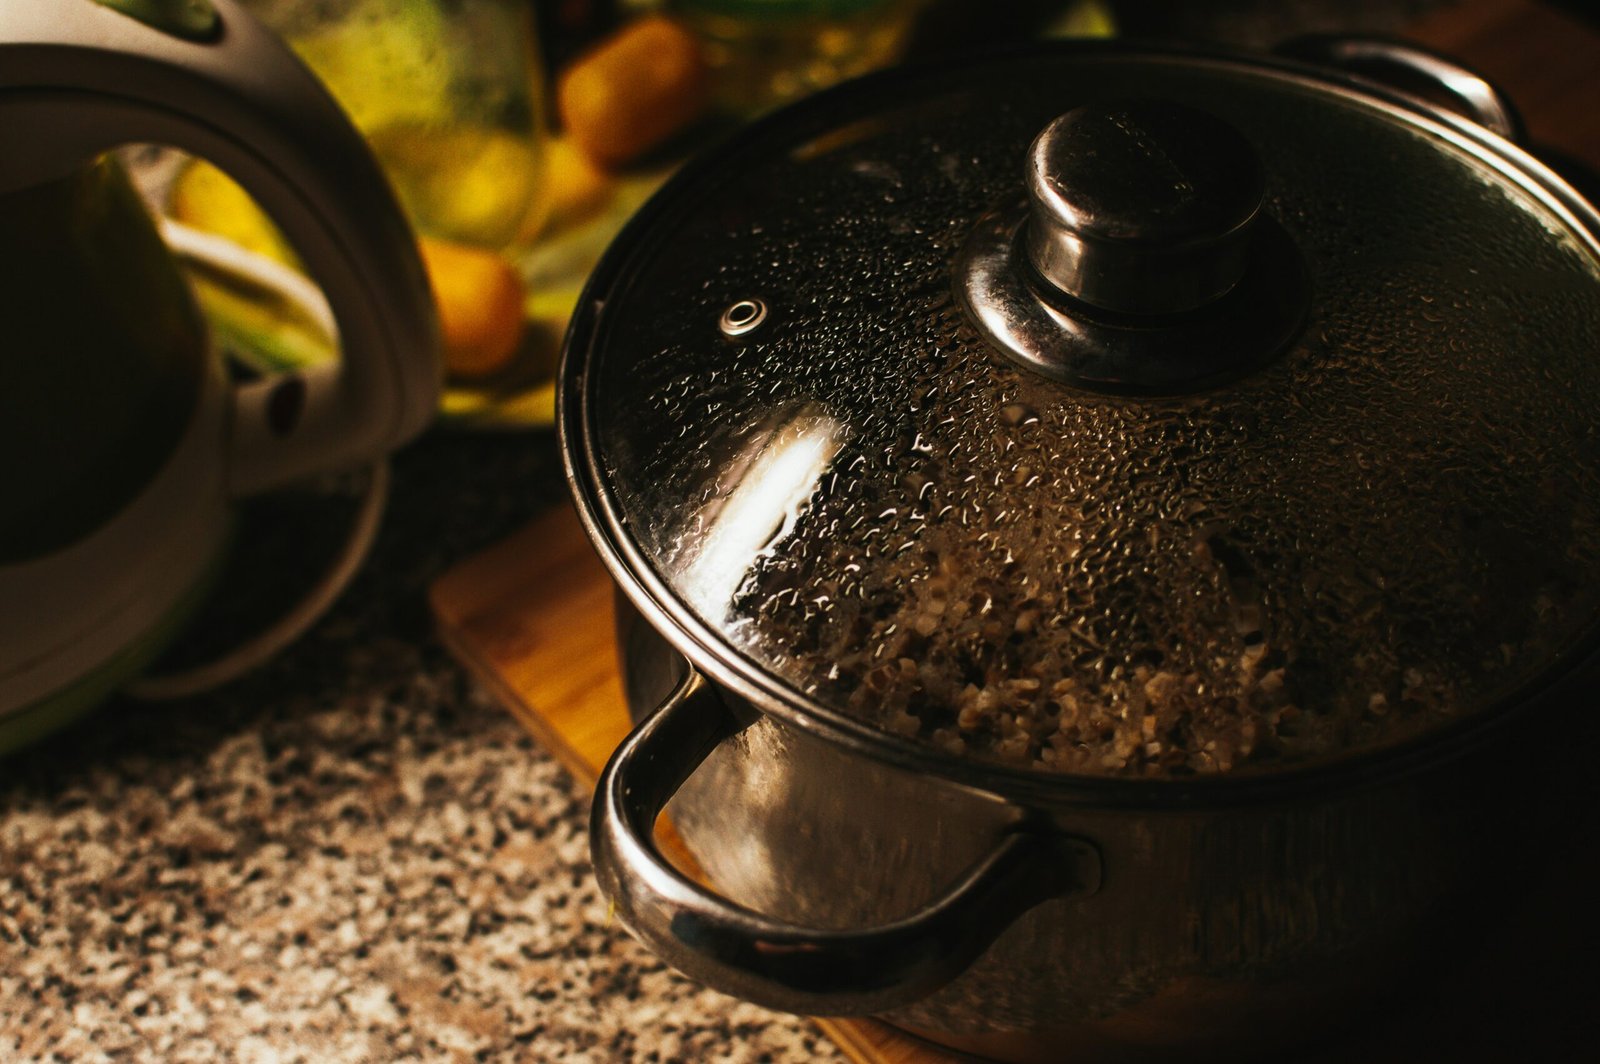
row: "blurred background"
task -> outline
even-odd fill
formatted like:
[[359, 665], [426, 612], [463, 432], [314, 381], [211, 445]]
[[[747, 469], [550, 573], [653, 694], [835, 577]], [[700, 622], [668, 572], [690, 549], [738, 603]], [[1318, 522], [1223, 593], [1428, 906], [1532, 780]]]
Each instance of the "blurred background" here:
[[[247, 0], [329, 86], [378, 154], [417, 231], [442, 315], [448, 383], [440, 416], [449, 425], [481, 429], [538, 429], [552, 423], [554, 367], [563, 329], [584, 279], [622, 223], [680, 163], [766, 111], [850, 77], [898, 62], [933, 63], [1008, 42], [1060, 37], [1179, 36], [1259, 48], [1296, 33], [1345, 28], [1394, 30], [1436, 4], [1415, 0], [1386, 3], [1181, 3], [1162, 0], [724, 0]], [[293, 252], [243, 192], [213, 166], [169, 158], [141, 170], [213, 322], [242, 362], [263, 371], [332, 358], [331, 326], [316, 293], [299, 280]], [[221, 236], [226, 243], [184, 238], [192, 231]]]

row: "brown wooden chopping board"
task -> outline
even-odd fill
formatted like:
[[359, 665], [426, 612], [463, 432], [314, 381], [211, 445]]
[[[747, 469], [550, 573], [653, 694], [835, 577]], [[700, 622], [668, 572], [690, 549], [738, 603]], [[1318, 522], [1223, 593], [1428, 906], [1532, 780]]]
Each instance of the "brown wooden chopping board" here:
[[[606, 758], [629, 730], [612, 641], [611, 585], [569, 508], [549, 512], [513, 537], [455, 566], [435, 583], [430, 595], [441, 639], [577, 779], [592, 787]], [[1600, 1006], [1586, 994], [1596, 981], [1565, 982], [1555, 974], [1568, 961], [1594, 966], [1596, 919], [1578, 920], [1564, 943], [1530, 940], [1561, 933], [1565, 914], [1592, 907], [1587, 883], [1558, 877], [1538, 888], [1536, 910], [1515, 918], [1476, 967], [1459, 972], [1448, 995], [1396, 1028], [1368, 1033], [1314, 1058], [1317, 1063], [1452, 1060], [1518, 1061], [1587, 1059], [1600, 1040]], [[1571, 14], [1526, 0], [1483, 0], [1440, 10], [1414, 27], [1411, 38], [1463, 59], [1500, 85], [1519, 104], [1532, 140], [1600, 169], [1600, 32]], [[816, 1021], [858, 1064], [951, 1064], [971, 1058], [940, 1049], [873, 1021]], [[1600, 846], [1600, 834], [1592, 830], [1574, 846]]]

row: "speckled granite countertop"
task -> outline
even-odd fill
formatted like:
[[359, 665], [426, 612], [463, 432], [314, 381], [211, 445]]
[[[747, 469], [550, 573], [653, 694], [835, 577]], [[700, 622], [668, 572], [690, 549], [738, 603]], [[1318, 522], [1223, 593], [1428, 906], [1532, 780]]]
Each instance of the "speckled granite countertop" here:
[[[267, 668], [213, 695], [160, 706], [120, 700], [53, 741], [0, 765], [0, 1060], [293, 1062], [439, 1060], [800, 1062], [845, 1058], [811, 1025], [706, 991], [667, 970], [609, 919], [587, 863], [586, 797], [505, 712], [474, 688], [434, 639], [423, 598], [427, 583], [452, 562], [507, 534], [562, 496], [553, 438], [547, 435], [470, 438], [437, 432], [398, 457], [390, 513], [370, 564], [328, 619]], [[270, 585], [296, 583], [338, 506], [284, 497], [251, 505], [228, 581], [243, 599]], [[209, 629], [238, 628], [246, 611], [218, 607]]]

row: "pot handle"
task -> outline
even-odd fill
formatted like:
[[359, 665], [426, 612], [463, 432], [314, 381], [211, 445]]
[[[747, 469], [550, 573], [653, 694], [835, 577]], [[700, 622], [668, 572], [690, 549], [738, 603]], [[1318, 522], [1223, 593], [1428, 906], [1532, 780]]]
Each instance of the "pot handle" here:
[[[1276, 54], [1325, 67], [1330, 67], [1366, 81], [1423, 98], [1435, 108], [1463, 114], [1494, 133], [1514, 143], [1525, 143], [1525, 130], [1519, 114], [1507, 96], [1487, 79], [1448, 57], [1416, 44], [1386, 37], [1315, 34], [1294, 38], [1273, 49]], [[1434, 98], [1442, 94], [1454, 103], [1453, 108], [1437, 103]]]
[[724, 899], [691, 880], [663, 857], [652, 839], [655, 820], [666, 803], [711, 751], [743, 728], [708, 681], [692, 669], [676, 690], [616, 751], [600, 779], [592, 812], [591, 845], [597, 876], [623, 922], [663, 960], [706, 985], [771, 1008], [812, 1015], [867, 1015], [918, 1001], [962, 973], [1020, 914], [1046, 899], [1072, 894], [1091, 895], [1100, 885], [1100, 858], [1088, 841], [1025, 825], [1005, 836], [940, 897], [913, 914], [881, 926], [859, 930], [817, 930], [768, 917]]

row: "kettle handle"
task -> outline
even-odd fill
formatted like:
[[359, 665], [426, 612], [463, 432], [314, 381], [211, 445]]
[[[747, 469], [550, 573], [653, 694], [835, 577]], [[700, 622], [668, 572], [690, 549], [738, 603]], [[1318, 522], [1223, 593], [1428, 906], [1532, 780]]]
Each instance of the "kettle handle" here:
[[410, 228], [380, 167], [341, 109], [297, 58], [234, 0], [207, 0], [218, 14], [210, 33], [170, 33], [95, 0], [35, 0], [0, 5], [0, 117], [13, 147], [0, 151], [0, 190], [61, 175], [105, 151], [127, 143], [160, 142], [209, 159], [236, 177], [282, 228], [327, 296], [339, 328], [342, 359], [336, 364], [244, 384], [235, 389], [229, 486], [234, 494], [252, 493], [321, 471], [352, 466], [379, 457], [423, 429], [436, 410], [441, 374], [432, 294]]

